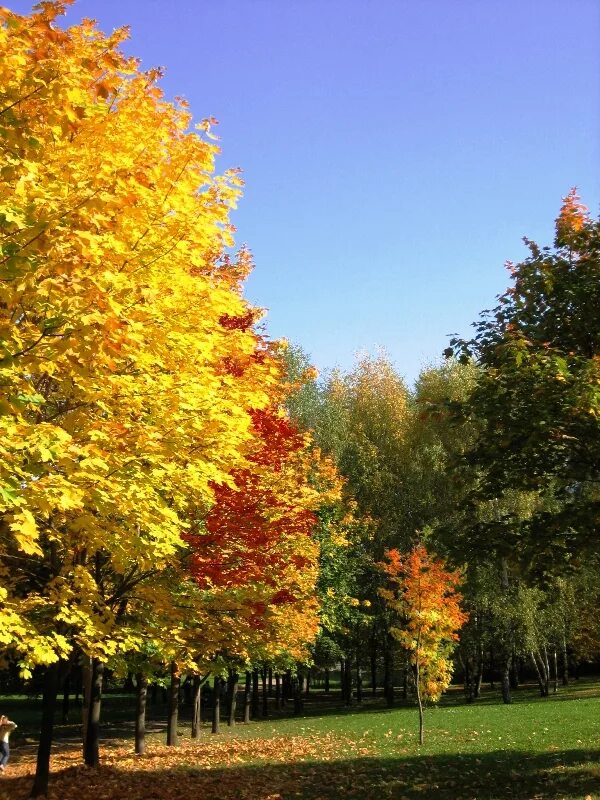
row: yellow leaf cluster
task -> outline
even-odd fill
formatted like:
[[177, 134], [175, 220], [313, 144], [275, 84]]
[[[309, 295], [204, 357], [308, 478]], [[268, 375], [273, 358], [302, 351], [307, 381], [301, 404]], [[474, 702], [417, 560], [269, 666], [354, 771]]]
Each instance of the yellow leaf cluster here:
[[[177, 557], [192, 509], [206, 510], [212, 505], [214, 485], [231, 482], [232, 470], [243, 466], [252, 441], [250, 410], [267, 406], [281, 372], [251, 326], [223, 324], [252, 312], [242, 295], [242, 282], [251, 266], [248, 254], [227, 255], [233, 237], [228, 214], [238, 199], [240, 182], [235, 172], [214, 176], [215, 144], [207, 123], [196, 133], [186, 107], [166, 102], [157, 86], [158, 72], [143, 72], [119, 50], [124, 30], [105, 37], [89, 21], [62, 31], [53, 22], [62, 4], [45, 2], [30, 17], [0, 11], [0, 488], [0, 558], [7, 592], [2, 644], [36, 663], [47, 663], [75, 644], [104, 659], [136, 640], [117, 620], [126, 613], [126, 587], [166, 569]], [[25, 558], [48, 580], [31, 584], [18, 566]], [[307, 503], [302, 488], [292, 502]], [[24, 612], [14, 611], [19, 597]]]

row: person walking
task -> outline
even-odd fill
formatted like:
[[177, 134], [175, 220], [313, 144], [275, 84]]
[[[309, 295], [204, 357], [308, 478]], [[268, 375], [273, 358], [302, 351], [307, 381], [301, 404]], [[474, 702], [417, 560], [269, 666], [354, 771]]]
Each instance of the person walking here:
[[0, 771], [4, 772], [10, 754], [9, 741], [10, 734], [16, 729], [17, 725], [2, 714], [0, 717]]

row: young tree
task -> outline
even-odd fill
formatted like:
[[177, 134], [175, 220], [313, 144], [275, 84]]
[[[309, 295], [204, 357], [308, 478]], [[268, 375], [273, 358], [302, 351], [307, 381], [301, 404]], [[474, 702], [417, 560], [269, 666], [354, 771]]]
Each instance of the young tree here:
[[423, 544], [414, 547], [405, 558], [396, 550], [386, 551], [387, 562], [381, 565], [388, 577], [391, 588], [380, 589], [380, 593], [398, 621], [389, 630], [408, 652], [413, 668], [419, 714], [419, 743], [423, 744], [424, 733], [423, 700], [437, 701], [450, 682], [452, 673], [452, 662], [450, 657], [454, 644], [458, 639], [458, 631], [469, 617], [460, 607], [461, 596], [457, 590], [460, 580], [460, 574], [446, 569], [443, 561], [430, 555]]

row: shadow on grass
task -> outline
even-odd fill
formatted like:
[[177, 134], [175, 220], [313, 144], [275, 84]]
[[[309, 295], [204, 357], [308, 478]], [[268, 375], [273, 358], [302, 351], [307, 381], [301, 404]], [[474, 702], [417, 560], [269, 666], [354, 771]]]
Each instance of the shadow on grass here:
[[[537, 800], [571, 800], [588, 796], [596, 797], [600, 786], [600, 750], [579, 749], [536, 754], [514, 751], [504, 751], [456, 756], [417, 756], [337, 760], [326, 763], [296, 762], [247, 766], [235, 764], [227, 768], [203, 769], [193, 764], [188, 753], [185, 764], [178, 765], [175, 758], [165, 758], [164, 768], [156, 769], [156, 762], [136, 761], [125, 757], [113, 766], [90, 770], [80, 767], [69, 768], [51, 779], [51, 797], [63, 800], [79, 797], [101, 797], [105, 800], [187, 800], [198, 797], [207, 800], [308, 800], [380, 800], [387, 797], [396, 800]], [[13, 778], [7, 773], [0, 782], [0, 797], [22, 800], [27, 797], [30, 778]]]

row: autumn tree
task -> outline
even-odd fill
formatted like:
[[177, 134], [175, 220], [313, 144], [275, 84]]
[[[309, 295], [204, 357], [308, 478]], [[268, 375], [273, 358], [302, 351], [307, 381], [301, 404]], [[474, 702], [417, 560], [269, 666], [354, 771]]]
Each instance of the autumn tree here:
[[208, 121], [191, 131], [191, 117], [183, 101], [175, 105], [162, 99], [156, 71], [144, 72], [119, 50], [126, 31], [102, 35], [89, 20], [63, 31], [55, 24], [67, 3], [47, 1], [28, 17], [0, 11], [0, 140], [3, 167], [0, 179], [0, 441], [0, 566], [4, 654], [18, 659], [24, 676], [37, 664], [46, 665], [47, 687], [36, 794], [45, 793], [55, 691], [62, 663], [77, 649], [89, 656], [98, 675], [104, 662], [136, 644], [129, 627], [120, 625], [132, 586], [143, 584], [171, 563], [189, 526], [190, 509], [211, 508], [216, 485], [228, 482], [232, 470], [243, 465], [253, 422], [248, 410], [266, 407], [275, 377], [270, 360], [255, 358], [256, 336], [246, 328], [229, 326], [226, 321], [253, 313], [241, 295], [241, 282], [251, 268], [248, 255], [226, 256], [233, 239], [228, 215], [240, 191], [236, 174], [214, 175], [215, 146]]
[[380, 589], [381, 595], [396, 617], [396, 622], [390, 629], [392, 634], [408, 652], [414, 671], [414, 677], [419, 714], [419, 743], [423, 744], [424, 729], [423, 718], [423, 700], [437, 701], [450, 682], [452, 673], [452, 662], [450, 657], [454, 644], [458, 639], [458, 631], [467, 619], [467, 614], [460, 609], [461, 595], [456, 591], [461, 579], [459, 573], [447, 570], [443, 561], [430, 555], [423, 544], [415, 546], [405, 558], [396, 550], [389, 550], [386, 554], [387, 561], [382, 566], [392, 587]]
[[189, 567], [205, 597], [207, 607], [220, 621], [222, 646], [218, 656], [223, 668], [228, 666], [236, 672], [267, 664], [280, 668], [306, 661], [309, 655], [307, 648], [315, 639], [319, 624], [319, 602], [315, 592], [319, 570], [319, 541], [316, 534], [319, 511], [323, 505], [335, 503], [341, 486], [333, 465], [314, 448], [309, 435], [300, 431], [285, 411], [285, 399], [292, 388], [283, 381], [284, 371], [280, 360], [280, 387], [272, 395], [268, 409], [250, 411], [255, 444], [247, 457], [247, 466], [232, 471], [228, 482], [214, 488], [216, 503], [205, 518], [199, 520], [185, 536], [191, 551]]

